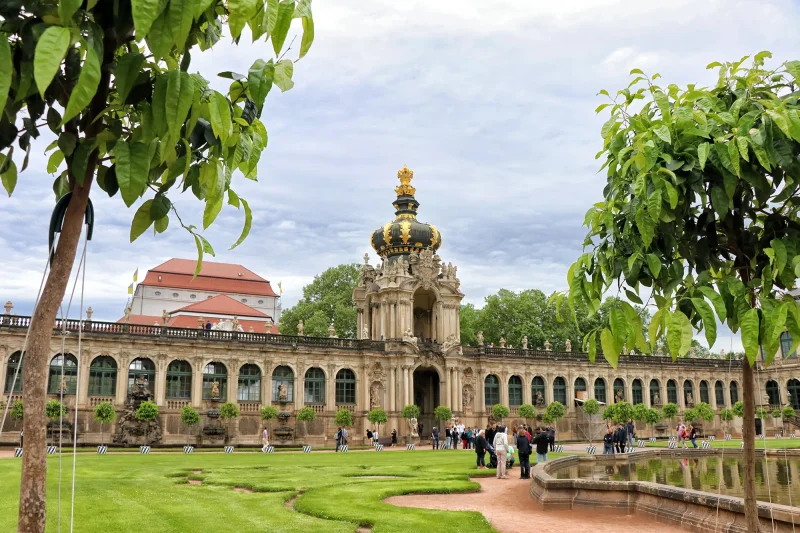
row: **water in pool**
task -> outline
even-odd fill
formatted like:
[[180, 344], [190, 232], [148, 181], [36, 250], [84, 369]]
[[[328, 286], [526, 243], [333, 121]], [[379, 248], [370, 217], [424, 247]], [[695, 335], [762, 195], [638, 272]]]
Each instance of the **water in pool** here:
[[[743, 461], [738, 458], [699, 457], [680, 459], [650, 459], [627, 463], [606, 464], [590, 462], [562, 468], [550, 473], [555, 479], [591, 479], [603, 481], [644, 481], [691, 489], [732, 496], [743, 497]], [[756, 461], [756, 491], [758, 500], [786, 505], [800, 506], [800, 459], [761, 459]]]

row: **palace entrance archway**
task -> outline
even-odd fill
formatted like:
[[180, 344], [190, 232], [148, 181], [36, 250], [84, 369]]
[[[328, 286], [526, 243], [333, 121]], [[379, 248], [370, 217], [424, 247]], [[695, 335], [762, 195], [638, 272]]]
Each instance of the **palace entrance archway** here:
[[433, 426], [439, 424], [434, 419], [434, 409], [440, 405], [440, 377], [436, 369], [429, 367], [420, 367], [413, 372], [413, 396], [414, 404], [420, 408], [420, 415], [419, 420], [423, 425], [423, 431], [420, 437], [424, 439], [430, 438], [431, 431]]

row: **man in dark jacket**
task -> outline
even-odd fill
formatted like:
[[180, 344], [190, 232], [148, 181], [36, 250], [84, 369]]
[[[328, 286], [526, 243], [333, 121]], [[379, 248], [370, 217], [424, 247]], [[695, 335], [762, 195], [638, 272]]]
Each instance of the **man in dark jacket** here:
[[440, 436], [438, 428], [434, 426], [432, 432], [432, 448], [435, 449], [439, 449], [439, 440]]
[[486, 469], [485, 461], [485, 457], [487, 441], [483, 430], [481, 430], [478, 436], [475, 440], [475, 451], [477, 455], [477, 469]]
[[614, 439], [616, 446], [617, 453], [624, 453], [625, 451], [626, 432], [624, 428], [623, 424], [619, 424], [616, 431], [615, 430]]
[[630, 452], [635, 446], [634, 442], [635, 436], [635, 425], [630, 417], [626, 425], [626, 429], [628, 444], [628, 448]]
[[517, 438], [517, 452], [520, 462], [520, 479], [530, 479], [530, 463], [529, 459], [531, 454], [531, 444], [529, 441], [525, 430], [521, 428], [518, 433]]
[[487, 443], [492, 444], [494, 440], [494, 438], [496, 431], [496, 424], [490, 424], [485, 431], [485, 436]]
[[614, 455], [614, 435], [611, 428], [607, 428], [606, 434], [604, 436], [604, 448], [603, 453], [604, 455], [609, 454]]
[[547, 428], [548, 438], [550, 449], [550, 451], [554, 451], [555, 441], [555, 427], [551, 426]]
[[541, 427], [537, 429], [537, 433], [533, 440], [536, 447], [537, 459], [537, 463], [547, 462], [547, 457], [549, 441], [549, 435], [548, 431], [544, 428]]

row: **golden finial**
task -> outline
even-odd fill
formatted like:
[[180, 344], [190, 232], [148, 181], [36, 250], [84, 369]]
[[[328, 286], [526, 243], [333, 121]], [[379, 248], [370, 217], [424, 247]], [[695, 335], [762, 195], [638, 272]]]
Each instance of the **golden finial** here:
[[395, 188], [396, 192], [398, 196], [402, 195], [406, 195], [413, 196], [415, 193], [415, 188], [410, 185], [410, 183], [414, 176], [414, 172], [405, 165], [402, 169], [398, 171], [397, 176], [401, 183], [401, 185]]

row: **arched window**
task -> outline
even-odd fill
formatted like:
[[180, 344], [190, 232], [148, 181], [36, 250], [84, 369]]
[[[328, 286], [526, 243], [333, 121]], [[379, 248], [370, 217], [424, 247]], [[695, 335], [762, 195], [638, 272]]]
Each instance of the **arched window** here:
[[715, 384], [715, 397], [716, 407], [720, 408], [724, 407], [724, 386], [722, 382], [718, 380]]
[[700, 397], [700, 401], [705, 403], [710, 404], [710, 400], [708, 383], [702, 379], [699, 385]]
[[690, 395], [692, 401], [696, 401], [693, 389], [693, 383], [689, 380], [685, 380], [683, 385], [684, 395], [684, 401], [687, 406], [690, 402]]
[[180, 360], [173, 360], [167, 368], [166, 379], [166, 387], [165, 396], [169, 399], [186, 399], [191, 398], [192, 372], [191, 366], [188, 362]]
[[796, 410], [800, 410], [800, 380], [794, 379], [790, 379], [787, 384], [788, 393], [791, 395], [789, 400], [792, 406]]
[[500, 387], [498, 378], [494, 375], [488, 375], [485, 379], [485, 406], [490, 407], [496, 404], [500, 403]]
[[[290, 367], [283, 365], [275, 368], [272, 375], [272, 402], [294, 402], [294, 372]], [[285, 387], [285, 397], [281, 398], [281, 386]]]
[[643, 388], [641, 380], [635, 378], [632, 383], [632, 395], [633, 405], [635, 405], [643, 403]]
[[654, 406], [662, 405], [663, 400], [661, 398], [660, 384], [656, 379], [652, 379], [649, 386], [650, 390], [650, 400], [651, 406], [656, 407]]
[[[228, 382], [227, 370], [224, 364], [212, 361], [205, 366], [203, 370], [202, 385], [202, 397], [204, 400], [215, 399], [227, 400], [227, 380]], [[214, 383], [217, 383], [217, 387], [218, 391], [215, 391]]]
[[790, 352], [793, 344], [793, 339], [791, 335], [788, 331], [784, 331], [780, 337], [780, 342], [782, 354], [782, 358], [797, 358], [797, 354], [795, 350], [795, 352]]
[[72, 354], [57, 354], [51, 361], [49, 371], [49, 375], [48, 394], [56, 394], [75, 395], [77, 390], [77, 360]]
[[773, 380], [769, 380], [766, 384], [766, 390], [769, 400], [769, 404], [772, 406], [780, 406], [781, 403], [780, 398], [779, 390], [777, 382]]
[[[12, 382], [14, 388], [13, 393], [22, 393], [23, 388], [22, 385], [24, 359], [20, 351], [16, 351], [10, 356], [8, 361], [5, 381], [4, 392], [7, 393], [11, 393]], [[19, 368], [19, 373], [14, 383], [14, 379], [18, 368]]]
[[603, 403], [607, 403], [606, 390], [606, 383], [604, 379], [599, 377], [595, 379], [594, 388], [594, 396], [597, 401]]
[[567, 400], [566, 383], [563, 377], [556, 377], [553, 383], [553, 396], [554, 400], [559, 402], [566, 406], [567, 406]]
[[337, 372], [335, 382], [335, 397], [337, 405], [344, 404], [356, 404], [356, 377], [354, 373], [351, 369], [344, 368]]
[[614, 396], [613, 401], [616, 403], [618, 400], [620, 397], [622, 402], [626, 400], [624, 388], [624, 381], [620, 378], [615, 378], [613, 385]]
[[237, 395], [237, 400], [241, 402], [257, 402], [261, 401], [261, 370], [256, 364], [245, 364], [240, 368], [239, 373]]
[[[546, 392], [544, 380], [541, 376], [536, 376], [532, 379], [531, 386], [531, 396], [533, 405], [535, 406], [543, 402], [546, 406]], [[541, 396], [541, 402], [537, 399]]]
[[670, 379], [667, 383], [667, 399], [669, 403], [673, 403], [677, 404], [678, 399], [677, 394], [677, 384], [674, 380]]
[[522, 395], [523, 386], [522, 379], [518, 376], [510, 376], [508, 385], [509, 401], [509, 407], [518, 407], [522, 405], [523, 399], [523, 393]]
[[577, 377], [574, 383], [574, 390], [576, 398], [579, 396], [578, 392], [585, 392], [587, 389], [586, 381], [581, 377]]
[[90, 365], [89, 388], [88, 396], [115, 396], [116, 392], [117, 368], [116, 362], [112, 357], [106, 356], [101, 356], [94, 359]]
[[144, 388], [152, 393], [154, 389], [155, 377], [155, 365], [150, 359], [144, 358], [137, 358], [132, 361], [129, 366], [128, 381], [128, 391], [132, 391], [137, 382], [143, 385]]
[[739, 401], [738, 386], [736, 382], [731, 382], [730, 385], [730, 396], [731, 406], [732, 406]]
[[313, 366], [306, 371], [304, 379], [304, 403], [309, 404], [325, 404], [326, 379], [323, 370]]

